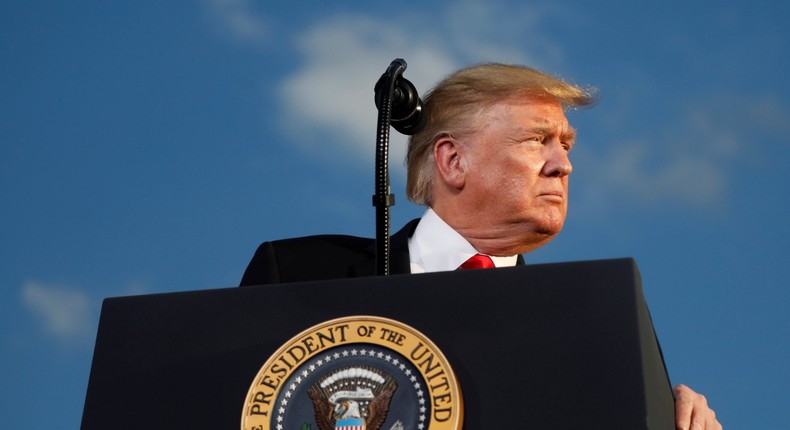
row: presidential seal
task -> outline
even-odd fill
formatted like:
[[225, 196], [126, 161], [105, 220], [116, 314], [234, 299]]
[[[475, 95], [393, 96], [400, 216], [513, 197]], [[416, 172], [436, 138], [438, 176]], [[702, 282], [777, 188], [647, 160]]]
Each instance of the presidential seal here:
[[328, 321], [305, 330], [280, 347], [264, 364], [251, 384], [243, 406], [241, 425], [242, 430], [461, 430], [463, 420], [462, 397], [456, 377], [443, 354], [427, 337], [408, 325], [389, 319], [370, 316], [353, 316]]

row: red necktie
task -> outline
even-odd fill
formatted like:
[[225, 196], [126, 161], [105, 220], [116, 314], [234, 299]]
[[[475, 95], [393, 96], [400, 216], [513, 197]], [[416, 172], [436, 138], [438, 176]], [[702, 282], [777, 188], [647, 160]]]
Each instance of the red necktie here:
[[460, 267], [460, 269], [483, 269], [494, 268], [495, 266], [491, 258], [485, 255], [480, 254], [476, 254], [463, 263]]

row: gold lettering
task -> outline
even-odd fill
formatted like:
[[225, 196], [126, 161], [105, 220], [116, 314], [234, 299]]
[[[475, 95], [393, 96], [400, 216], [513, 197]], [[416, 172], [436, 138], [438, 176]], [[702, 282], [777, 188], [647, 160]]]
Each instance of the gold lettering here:
[[345, 325], [342, 325], [334, 327], [336, 331], [339, 331], [341, 335], [341, 342], [346, 342], [346, 337], [345, 330], [349, 328], [349, 325], [347, 324], [343, 324]]
[[446, 377], [442, 377], [442, 382], [434, 385], [431, 385], [430, 388], [432, 393], [440, 388], [445, 388], [443, 389], [448, 390], [450, 389], [449, 384], [449, 382]]
[[405, 338], [404, 335], [394, 330], [382, 328], [382, 333], [380, 339], [385, 340], [400, 346], [403, 346], [403, 342]]
[[438, 422], [444, 422], [449, 420], [452, 416], [452, 409], [450, 408], [447, 408], [443, 409], [438, 409], [434, 410], [434, 419]]
[[442, 404], [447, 404], [451, 403], [452, 399], [451, 398], [451, 394], [447, 394], [439, 395], [434, 397], [433, 400], [434, 407], [438, 407]]
[[[425, 348], [421, 342], [418, 345], [411, 354], [411, 357], [413, 361], [417, 361], [421, 359], [428, 351], [427, 348]], [[424, 349], [424, 351], [418, 356], [416, 356], [416, 352], [420, 350], [420, 349]]]
[[326, 346], [326, 341], [330, 342], [330, 344], [335, 344], [335, 338], [334, 334], [330, 328], [327, 332], [329, 334], [325, 334], [321, 332], [317, 332], [316, 335], [317, 335], [321, 350], [322, 348], [323, 350]]
[[439, 422], [444, 422], [448, 420], [452, 417], [452, 408], [439, 408], [439, 406], [446, 404], [450, 404], [452, 401], [450, 394], [446, 394], [442, 395], [433, 397], [434, 415], [434, 419]]
[[268, 408], [262, 409], [260, 404], [270, 405], [271, 401], [272, 393], [268, 393], [261, 391], [257, 391], [253, 397], [253, 404], [250, 409], [250, 415], [259, 415], [268, 416]]
[[279, 385], [279, 382], [277, 381], [272, 380], [269, 376], [270, 375], [264, 375], [261, 380], [261, 385], [267, 386], [273, 390], [276, 390]]
[[282, 367], [281, 367], [279, 363], [275, 363], [272, 365], [271, 372], [276, 375], [277, 375], [277, 379], [281, 381], [283, 379], [284, 379], [287, 374], [288, 370]]
[[304, 348], [299, 345], [296, 345], [287, 350], [286, 353], [290, 355], [293, 360], [295, 365], [299, 363], [307, 354]]
[[[441, 367], [441, 364], [438, 360], [434, 365], [434, 354], [429, 352], [420, 342], [419, 344], [411, 354], [412, 359], [416, 362], [426, 356], [426, 352], [428, 355], [423, 361], [419, 363], [418, 367], [423, 367], [426, 375]], [[416, 352], [421, 349], [426, 349], [418, 356], [420, 357], [416, 356]]]
[[313, 344], [314, 340], [312, 337], [308, 337], [304, 339], [303, 339], [302, 343], [307, 349], [308, 354], [312, 354], [314, 352], [318, 350], [318, 348]]
[[250, 409], [250, 411], [249, 415], [259, 415], [268, 416], [268, 411], [261, 411], [260, 407], [261, 406], [257, 404], [253, 404]]
[[434, 374], [427, 377], [427, 380], [430, 381], [439, 376], [444, 375], [444, 371], [442, 368], [440, 371]]
[[281, 356], [279, 358], [280, 362], [281, 361], [287, 365], [289, 370], [291, 370], [293, 369], [293, 365], [287, 361], [285, 357]]

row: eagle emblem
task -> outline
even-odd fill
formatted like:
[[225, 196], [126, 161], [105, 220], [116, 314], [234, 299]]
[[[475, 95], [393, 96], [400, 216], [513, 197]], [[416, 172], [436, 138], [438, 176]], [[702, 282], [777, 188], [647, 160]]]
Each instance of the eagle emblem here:
[[349, 366], [336, 369], [332, 372], [323, 376], [308, 389], [307, 393], [312, 402], [315, 415], [316, 423], [320, 430], [380, 430], [387, 417], [392, 397], [398, 387], [396, 381], [390, 376], [379, 369], [368, 366]]
[[463, 424], [463, 412], [461, 392], [454, 374], [443, 354], [429, 339], [413, 328], [394, 320], [372, 316], [349, 316], [323, 322], [295, 336], [272, 354], [257, 374], [249, 389], [243, 408], [241, 430], [459, 430]]

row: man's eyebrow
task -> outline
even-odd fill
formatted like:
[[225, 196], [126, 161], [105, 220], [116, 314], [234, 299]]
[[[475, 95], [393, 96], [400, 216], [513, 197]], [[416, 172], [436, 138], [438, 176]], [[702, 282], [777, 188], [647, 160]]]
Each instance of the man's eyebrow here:
[[[556, 127], [544, 126], [535, 126], [533, 127], [520, 127], [516, 130], [518, 135], [532, 135], [536, 134], [541, 135], [553, 135], [556, 131]], [[573, 127], [569, 126], [560, 136], [560, 140], [572, 142], [576, 139], [576, 131]]]

